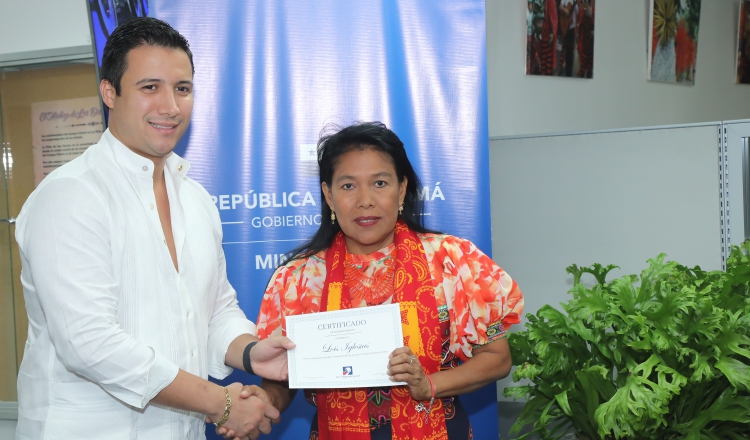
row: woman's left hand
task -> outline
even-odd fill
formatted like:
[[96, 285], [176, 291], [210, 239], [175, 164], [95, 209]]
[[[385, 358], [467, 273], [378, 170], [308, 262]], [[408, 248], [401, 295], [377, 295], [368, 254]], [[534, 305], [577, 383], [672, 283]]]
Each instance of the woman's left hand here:
[[430, 382], [419, 361], [419, 358], [413, 353], [409, 347], [402, 347], [393, 351], [389, 356], [388, 373], [390, 380], [398, 382], [406, 382], [413, 400], [430, 400], [432, 393]]

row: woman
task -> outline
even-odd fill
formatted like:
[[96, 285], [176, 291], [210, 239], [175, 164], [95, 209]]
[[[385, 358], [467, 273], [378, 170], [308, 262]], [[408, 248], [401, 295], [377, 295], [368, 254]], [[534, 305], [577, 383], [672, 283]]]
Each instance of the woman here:
[[[514, 281], [469, 241], [427, 230], [422, 223], [423, 206], [418, 194], [421, 186], [399, 138], [382, 124], [377, 122], [352, 125], [321, 139], [318, 144], [321, 190], [326, 203], [322, 204], [323, 222], [314, 236], [292, 254], [296, 256], [276, 271], [265, 292], [258, 320], [258, 338], [284, 333], [284, 316], [399, 302], [407, 322], [403, 326], [406, 344], [389, 355], [388, 373], [392, 380], [407, 382], [407, 386], [384, 388], [307, 391], [307, 399], [319, 409], [311, 425], [310, 439], [468, 439], [472, 437], [467, 414], [455, 396], [470, 392], [509, 374], [511, 360], [505, 333], [510, 324], [518, 323], [524, 300]], [[293, 396], [286, 383], [264, 381], [262, 386], [275, 406], [283, 412]]]
[[557, 51], [558, 25], [558, 10], [555, 0], [545, 0], [543, 20], [539, 51], [541, 63], [541, 75], [549, 76], [555, 74], [558, 66]]
[[585, 78], [593, 78], [593, 72], [594, 38], [595, 9], [595, 0], [578, 0], [579, 8], [579, 19], [578, 17], [579, 28], [578, 49], [580, 61], [579, 60], [580, 69], [579, 67], [578, 77]]

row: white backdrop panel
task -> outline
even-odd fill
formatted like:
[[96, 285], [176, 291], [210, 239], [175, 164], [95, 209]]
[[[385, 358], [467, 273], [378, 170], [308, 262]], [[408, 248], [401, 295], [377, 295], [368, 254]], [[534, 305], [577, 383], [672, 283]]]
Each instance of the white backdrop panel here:
[[746, 193], [743, 177], [743, 167], [748, 174], [745, 178], [750, 179], [750, 171], [743, 159], [743, 151], [745, 147], [746, 138], [750, 137], [750, 121], [732, 121], [725, 123], [727, 147], [728, 190], [730, 238], [729, 243], [733, 245], [740, 245], [746, 238], [750, 240], [750, 228], [746, 230], [745, 211], [745, 201], [750, 195]]
[[646, 267], [646, 260], [665, 251], [667, 258], [688, 266], [699, 265], [705, 269], [721, 269], [721, 256], [718, 154], [718, 124], [660, 128], [584, 134], [492, 140], [490, 147], [493, 257], [518, 282], [526, 301], [526, 312], [535, 312], [544, 304], [558, 305], [569, 298], [567, 292], [572, 286], [572, 277], [565, 272], [567, 265], [616, 264], [622, 268], [610, 273], [610, 278], [629, 273], [638, 273]]

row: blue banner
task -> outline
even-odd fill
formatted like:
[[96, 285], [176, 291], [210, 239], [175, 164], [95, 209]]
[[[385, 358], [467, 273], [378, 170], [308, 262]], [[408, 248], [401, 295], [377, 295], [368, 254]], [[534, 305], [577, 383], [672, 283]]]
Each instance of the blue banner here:
[[[313, 234], [320, 222], [321, 199], [315, 148], [321, 129], [328, 123], [347, 125], [355, 121], [381, 120], [399, 135], [422, 182], [428, 227], [470, 239], [489, 255], [491, 248], [488, 164], [488, 145], [484, 0], [373, 0], [369, 1], [301, 0], [254, 1], [184, 0], [178, 2], [151, 0], [152, 15], [170, 23], [189, 39], [195, 62], [195, 104], [192, 123], [176, 152], [191, 162], [190, 176], [205, 186], [214, 199], [222, 218], [228, 275], [249, 318], [256, 319], [263, 291], [275, 268], [286, 259], [286, 253]], [[498, 438], [496, 393], [494, 383], [463, 400], [471, 415], [475, 438]], [[305, 438], [314, 409], [299, 394], [270, 437], [289, 439]], [[229, 380], [251, 381], [245, 373], [235, 373]]]

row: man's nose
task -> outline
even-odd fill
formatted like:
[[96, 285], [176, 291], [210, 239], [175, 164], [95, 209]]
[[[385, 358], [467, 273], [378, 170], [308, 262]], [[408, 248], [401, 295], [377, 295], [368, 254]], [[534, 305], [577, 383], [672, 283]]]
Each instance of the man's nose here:
[[160, 101], [158, 110], [159, 114], [163, 114], [172, 117], [179, 115], [180, 111], [174, 91], [170, 90], [163, 93]]

